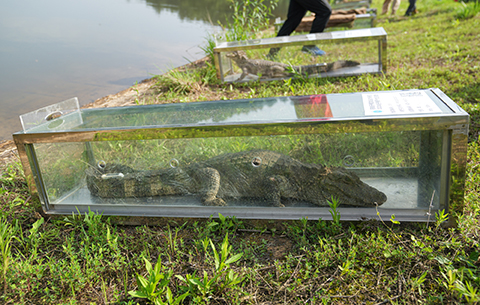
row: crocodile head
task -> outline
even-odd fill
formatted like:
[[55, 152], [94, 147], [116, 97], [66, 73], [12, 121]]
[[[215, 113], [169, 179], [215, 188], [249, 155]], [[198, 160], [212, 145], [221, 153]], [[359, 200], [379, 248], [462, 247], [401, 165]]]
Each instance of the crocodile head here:
[[246, 55], [245, 51], [240, 50], [238, 51], [234, 51], [226, 54], [227, 59], [228, 58], [234, 59], [244, 59], [244, 60], [248, 59], [247, 54]]
[[387, 196], [382, 192], [361, 181], [359, 177], [354, 173], [342, 167], [329, 169], [329, 170], [322, 182], [323, 193], [327, 200], [331, 200], [332, 196], [338, 199], [341, 205], [354, 206], [373, 207], [377, 205], [380, 205], [387, 201]]

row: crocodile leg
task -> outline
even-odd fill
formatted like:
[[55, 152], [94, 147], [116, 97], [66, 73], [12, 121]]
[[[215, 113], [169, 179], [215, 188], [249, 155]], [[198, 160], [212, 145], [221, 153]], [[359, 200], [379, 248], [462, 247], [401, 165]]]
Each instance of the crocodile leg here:
[[275, 176], [268, 177], [266, 181], [267, 186], [268, 190], [266, 197], [267, 201], [272, 205], [278, 207], [285, 207], [281, 202], [281, 197], [288, 198], [294, 198], [296, 193], [295, 189], [288, 180], [287, 178], [281, 175], [273, 175]]
[[242, 73], [240, 77], [236, 80], [238, 81], [243, 80], [248, 74], [248, 69], [245, 67], [242, 68]]
[[199, 169], [196, 173], [199, 179], [198, 180], [201, 186], [199, 193], [201, 197], [202, 204], [208, 206], [225, 206], [226, 204], [224, 200], [217, 197], [218, 192], [220, 187], [220, 178], [221, 180], [220, 174], [217, 170], [213, 168], [207, 167], [208, 168]]

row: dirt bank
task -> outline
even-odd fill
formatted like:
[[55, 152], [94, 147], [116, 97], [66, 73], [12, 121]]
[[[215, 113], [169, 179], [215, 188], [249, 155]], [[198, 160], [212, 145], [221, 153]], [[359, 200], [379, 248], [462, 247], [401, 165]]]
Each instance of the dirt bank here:
[[[154, 91], [152, 88], [156, 82], [156, 78], [154, 78], [144, 80], [138, 84], [114, 94], [109, 95], [98, 99], [82, 107], [85, 108], [119, 107], [136, 105], [136, 100], [149, 95]], [[18, 160], [17, 150], [13, 140], [4, 140], [0, 142], [0, 168], [3, 168], [7, 164]], [[176, 68], [175, 69], [180, 71], [202, 67], [209, 58], [205, 57], [204, 58]]]

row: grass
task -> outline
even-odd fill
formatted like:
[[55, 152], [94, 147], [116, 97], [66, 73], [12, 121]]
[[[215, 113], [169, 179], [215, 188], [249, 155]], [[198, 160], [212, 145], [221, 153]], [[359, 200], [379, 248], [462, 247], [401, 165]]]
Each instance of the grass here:
[[[468, 150], [467, 176], [464, 212], [457, 215], [458, 225], [454, 228], [441, 228], [446, 215], [432, 215], [430, 224], [398, 223], [395, 218], [361, 222], [324, 221], [315, 219], [286, 222], [264, 221], [246, 221], [221, 216], [205, 220], [187, 219], [161, 220], [165, 225], [149, 226], [125, 226], [115, 222], [116, 218], [90, 214], [59, 217], [41, 217], [38, 199], [30, 196], [20, 164], [12, 162], [2, 169], [0, 179], [0, 228], [1, 304], [146, 304], [149, 299], [157, 304], [193, 303], [206, 304], [442, 304], [474, 304], [480, 301], [479, 237], [480, 199], [480, 148], [478, 141], [480, 130], [480, 86], [477, 81], [480, 74], [480, 21], [478, 14], [471, 17], [470, 9], [460, 16], [463, 4], [452, 1], [425, 0], [417, 3], [420, 13], [412, 17], [380, 17], [379, 24], [388, 32], [388, 73], [384, 75], [365, 75], [354, 77], [293, 80], [266, 83], [222, 84], [217, 81], [212, 64], [194, 70], [168, 73], [159, 77], [155, 94], [141, 99], [139, 103], [191, 102], [199, 100], [220, 100], [225, 99], [438, 87], [471, 114]], [[65, 167], [65, 173], [85, 166], [73, 163]], [[408, 2], [402, 2], [399, 12], [406, 10]], [[375, 0], [373, 6], [380, 10], [382, 2]], [[332, 201], [332, 213], [341, 220]]]

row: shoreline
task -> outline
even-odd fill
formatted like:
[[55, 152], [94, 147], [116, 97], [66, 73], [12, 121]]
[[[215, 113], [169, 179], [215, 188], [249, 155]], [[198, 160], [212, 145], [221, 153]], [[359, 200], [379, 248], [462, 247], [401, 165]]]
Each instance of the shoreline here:
[[[139, 83], [116, 93], [107, 95], [96, 100], [81, 107], [81, 109], [94, 108], [121, 107], [137, 105], [135, 101], [139, 98], [148, 94], [151, 89], [157, 82], [154, 76], [153, 78], [144, 79]], [[0, 140], [0, 170], [2, 170], [4, 166], [12, 162], [19, 161], [16, 144], [15, 146], [13, 139]], [[183, 71], [202, 67], [209, 58], [206, 56], [200, 59], [175, 68], [168, 71], [166, 73], [176, 70]]]

